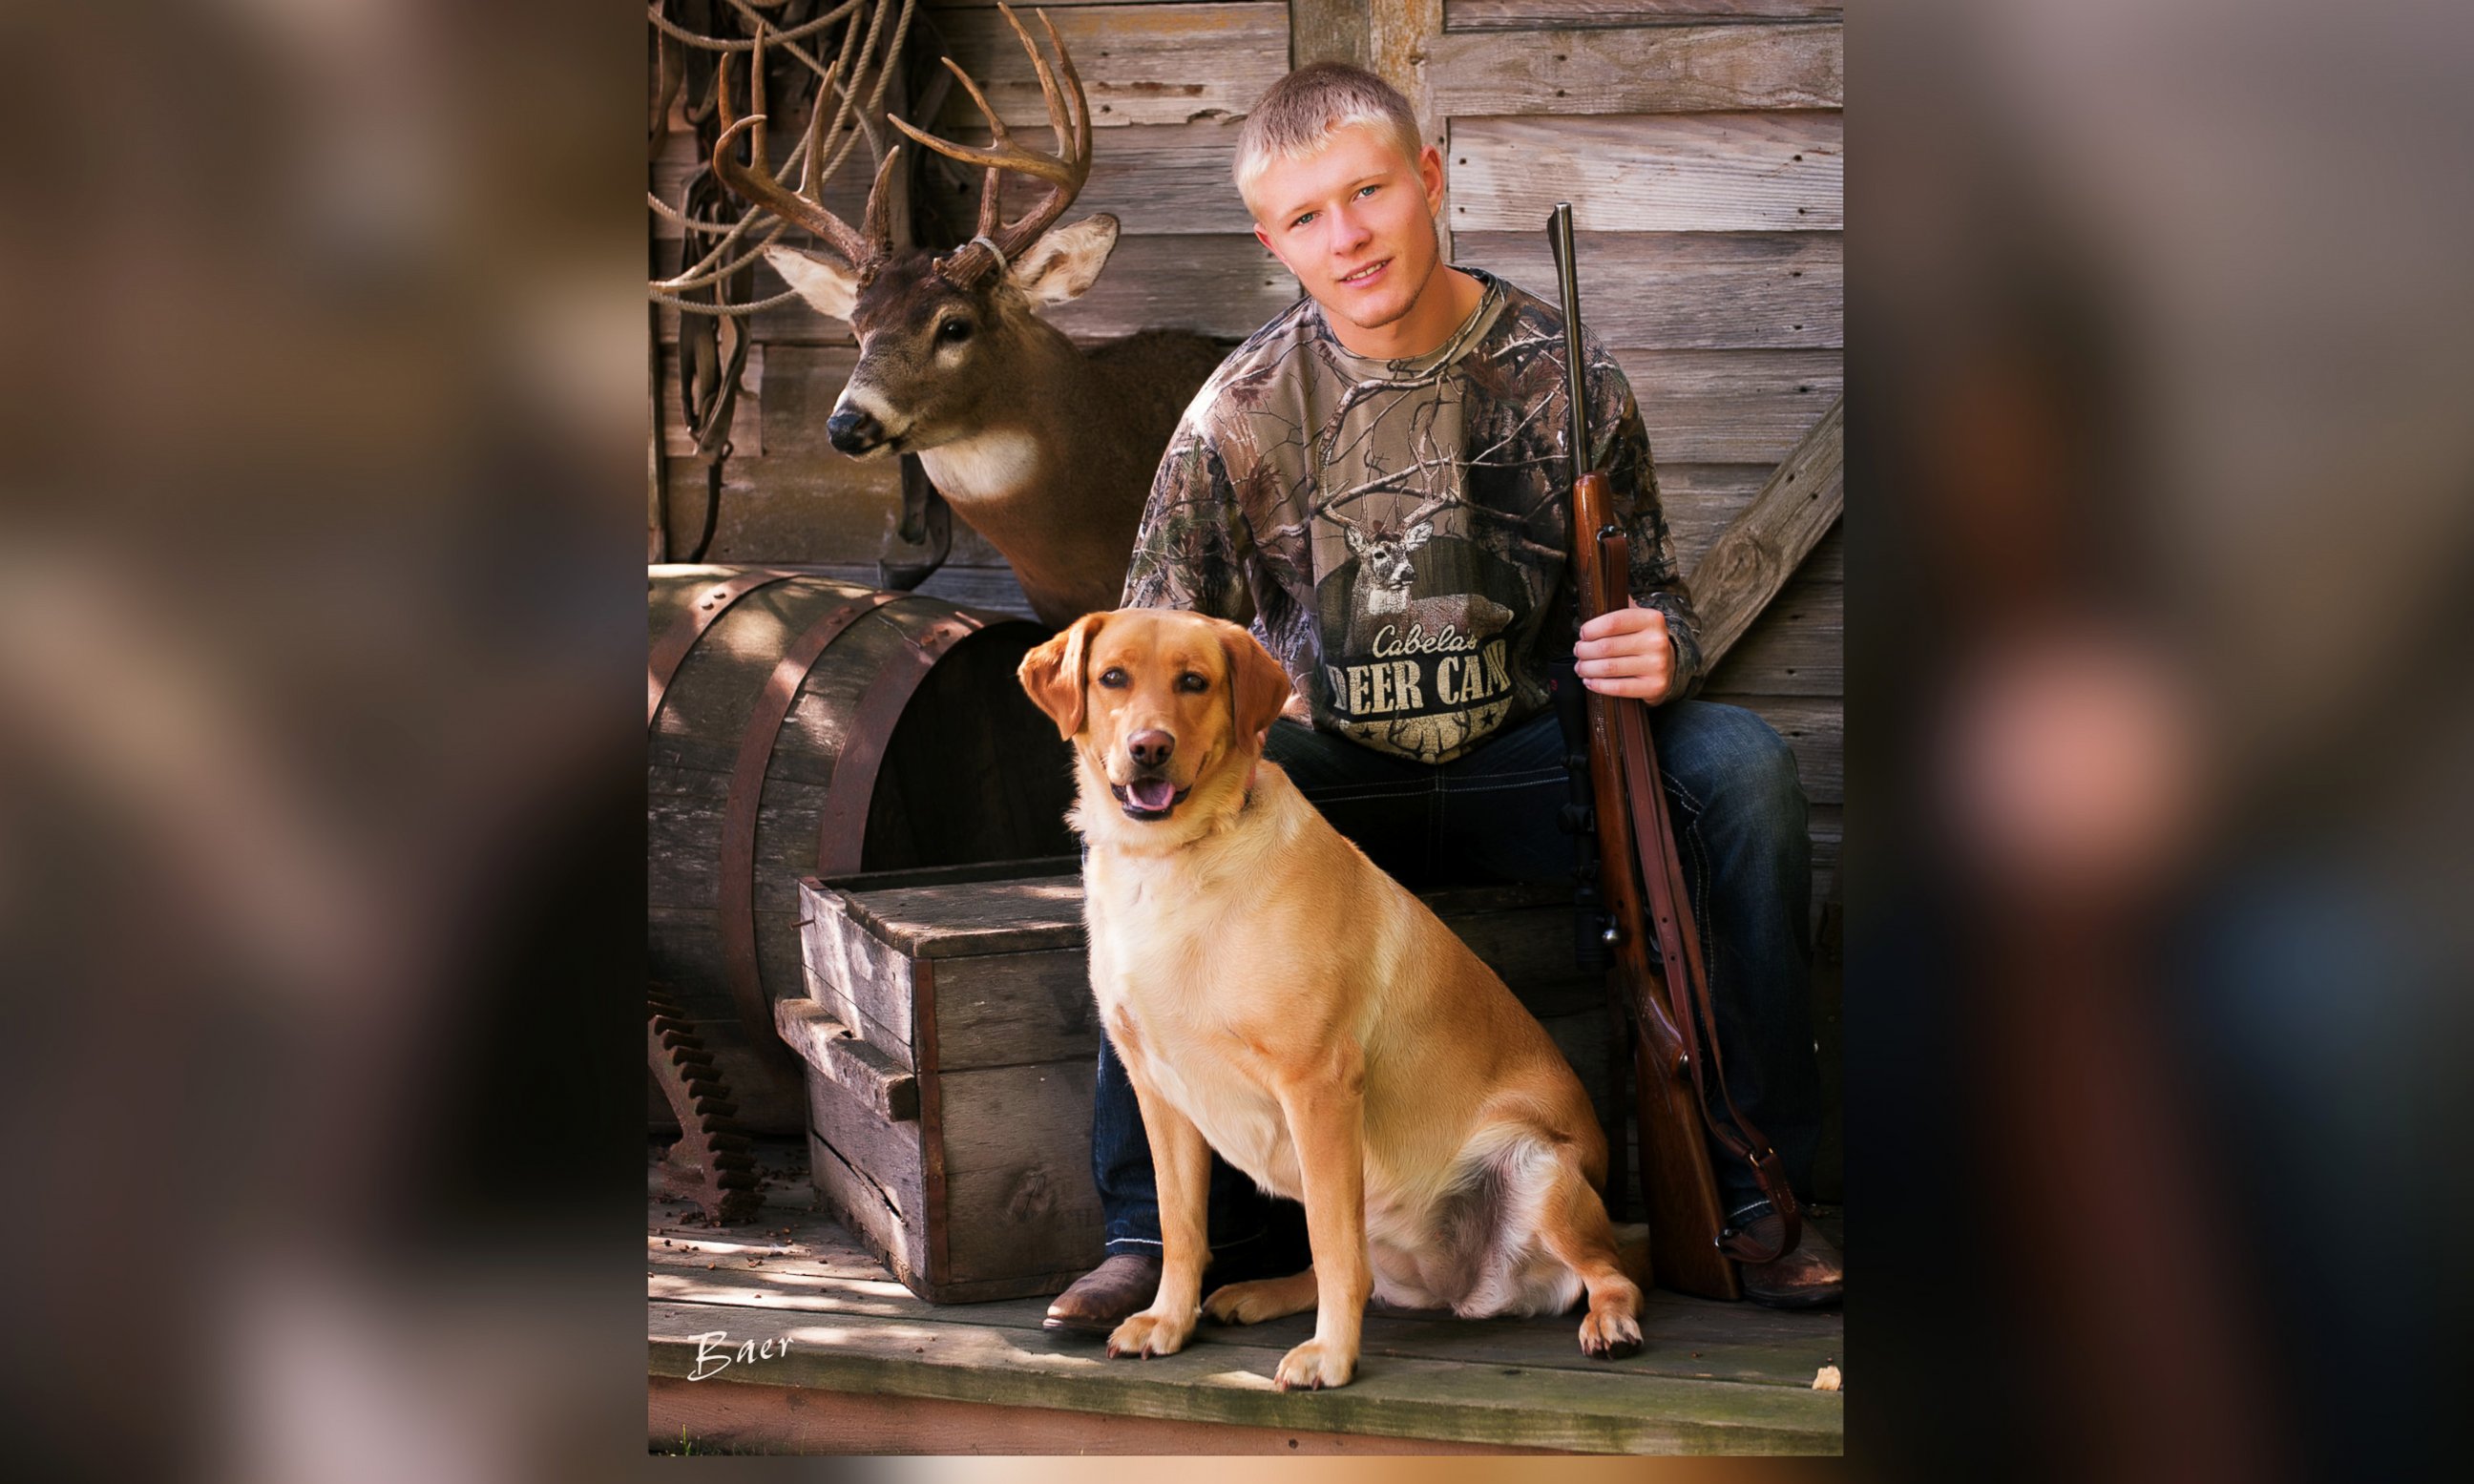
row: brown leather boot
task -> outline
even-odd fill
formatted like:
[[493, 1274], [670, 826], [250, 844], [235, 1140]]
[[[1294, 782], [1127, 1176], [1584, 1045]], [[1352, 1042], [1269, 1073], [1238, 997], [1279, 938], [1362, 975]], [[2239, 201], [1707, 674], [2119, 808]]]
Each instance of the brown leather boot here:
[[[1842, 1302], [1844, 1278], [1842, 1255], [1809, 1217], [1803, 1222], [1798, 1246], [1770, 1263], [1742, 1265], [1741, 1281], [1746, 1298], [1764, 1306], [1785, 1309], [1819, 1308]], [[1765, 1246], [1775, 1244], [1783, 1234], [1783, 1219], [1769, 1212], [1749, 1225], [1749, 1232]]]
[[1115, 1253], [1073, 1284], [1051, 1304], [1044, 1322], [1046, 1329], [1107, 1334], [1128, 1316], [1148, 1305], [1155, 1296], [1163, 1274], [1159, 1256], [1140, 1253]]

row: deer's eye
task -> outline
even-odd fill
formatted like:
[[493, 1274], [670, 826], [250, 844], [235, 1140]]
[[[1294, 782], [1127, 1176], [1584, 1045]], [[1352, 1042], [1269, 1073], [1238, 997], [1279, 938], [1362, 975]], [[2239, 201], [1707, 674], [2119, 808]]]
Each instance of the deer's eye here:
[[1128, 683], [1128, 678], [1123, 668], [1110, 668], [1103, 672], [1098, 681], [1104, 688], [1114, 689], [1124, 689]]
[[1187, 671], [1179, 675], [1177, 683], [1179, 691], [1198, 693], [1208, 690], [1209, 684], [1208, 678], [1197, 672]]
[[972, 327], [968, 321], [957, 318], [944, 320], [939, 326], [936, 332], [939, 340], [945, 343], [958, 344], [970, 338], [973, 332]]

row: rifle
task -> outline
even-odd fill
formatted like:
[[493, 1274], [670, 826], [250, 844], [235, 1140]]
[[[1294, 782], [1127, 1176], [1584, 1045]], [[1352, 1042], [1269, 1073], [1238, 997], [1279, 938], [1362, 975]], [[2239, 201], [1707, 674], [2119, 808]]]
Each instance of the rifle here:
[[[1707, 1298], [1738, 1299], [1741, 1287], [1731, 1260], [1768, 1262], [1794, 1249], [1801, 1235], [1800, 1210], [1770, 1142], [1743, 1118], [1727, 1090], [1700, 943], [1682, 873], [1644, 702], [1586, 692], [1588, 759], [1598, 849], [1594, 883], [1606, 919], [1601, 937], [1610, 952], [1609, 989], [1636, 1024], [1635, 1067], [1643, 1187], [1656, 1267], [1667, 1285]], [[1592, 467], [1570, 207], [1558, 204], [1548, 227], [1562, 291], [1574, 481], [1571, 542], [1576, 597], [1582, 622], [1629, 604], [1629, 542], [1613, 516], [1610, 480]], [[1710, 1155], [1711, 1137], [1733, 1157], [1745, 1161], [1784, 1224], [1783, 1243], [1774, 1252], [1723, 1224]], [[1713, 1080], [1734, 1127], [1711, 1114], [1707, 1083]], [[1612, 1185], [1620, 1186], [1622, 1150], [1611, 1150]], [[1649, 961], [1653, 932], [1664, 975]]]

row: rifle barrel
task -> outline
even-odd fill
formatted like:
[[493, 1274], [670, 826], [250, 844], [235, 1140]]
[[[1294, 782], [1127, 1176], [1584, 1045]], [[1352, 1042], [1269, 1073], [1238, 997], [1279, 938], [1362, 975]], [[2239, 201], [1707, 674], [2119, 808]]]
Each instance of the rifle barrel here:
[[1590, 470], [1590, 445], [1588, 438], [1585, 377], [1586, 364], [1582, 351], [1580, 311], [1571, 208], [1569, 203], [1558, 203], [1549, 218], [1548, 232], [1558, 273], [1565, 338], [1570, 449], [1575, 480]]

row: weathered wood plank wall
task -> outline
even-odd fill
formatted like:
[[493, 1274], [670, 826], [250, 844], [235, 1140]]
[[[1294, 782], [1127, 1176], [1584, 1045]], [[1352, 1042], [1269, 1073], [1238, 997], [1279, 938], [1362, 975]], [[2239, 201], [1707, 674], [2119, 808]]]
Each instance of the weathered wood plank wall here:
[[[1446, 219], [1455, 258], [1552, 293], [1542, 220], [1558, 199], [1575, 205], [1588, 315], [1635, 380], [1683, 564], [1689, 568], [1842, 389], [1842, 6], [1823, 0], [1053, 0], [1051, 19], [1073, 53], [1092, 104], [1095, 165], [1075, 214], [1109, 210], [1125, 223], [1122, 242], [1095, 289], [1054, 316], [1067, 333], [1091, 341], [1171, 325], [1241, 339], [1295, 298], [1297, 284], [1255, 241], [1226, 175], [1244, 109], [1291, 64], [1332, 57], [1374, 66], [1410, 94], [1451, 176]], [[857, 464], [826, 447], [820, 426], [856, 355], [847, 328], [793, 304], [758, 317], [713, 560], [818, 562], [866, 581], [879, 558], [897, 559], [898, 475], [890, 463]], [[1814, 807], [1818, 893], [1832, 890], [1841, 811], [1843, 547], [1826, 538], [1711, 680], [1707, 693], [1758, 709], [1794, 742]], [[1027, 61], [987, 0], [941, 0], [921, 13], [1011, 125], [1045, 121]], [[1000, 557], [958, 523], [953, 558], [928, 590], [967, 601], [1018, 604]], [[702, 479], [668, 411], [672, 542], [691, 541], [702, 513]], [[827, 200], [855, 220], [866, 171], [847, 167]], [[958, 92], [937, 117], [950, 137], [984, 136]], [[671, 181], [692, 165], [683, 138], [662, 165]], [[956, 173], [937, 185], [961, 199], [974, 186]], [[781, 287], [764, 269], [758, 293]], [[657, 246], [675, 255], [674, 229]]]
[[[1841, 6], [1813, 0], [1409, 0], [1439, 27], [1413, 50], [1370, 46], [1378, 66], [1420, 103], [1427, 137], [1445, 149], [1452, 189], [1446, 214], [1455, 257], [1549, 294], [1555, 280], [1541, 228], [1554, 203], [1570, 200], [1577, 218], [1585, 312], [1631, 376], [1648, 429], [1680, 557], [1687, 572], [1841, 391], [1844, 336], [1841, 184], [1843, 77]], [[1709, 683], [1706, 694], [1758, 709], [1794, 744], [1815, 812], [1816, 894], [1832, 892], [1843, 805], [1843, 545], [1835, 533], [1823, 541]]]

